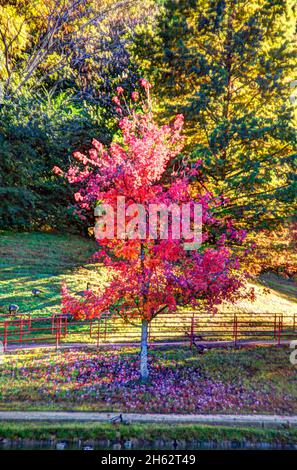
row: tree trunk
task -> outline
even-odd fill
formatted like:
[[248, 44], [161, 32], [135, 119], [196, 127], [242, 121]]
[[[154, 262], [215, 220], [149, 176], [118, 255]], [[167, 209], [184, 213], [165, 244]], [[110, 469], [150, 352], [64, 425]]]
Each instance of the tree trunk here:
[[148, 320], [142, 320], [141, 337], [141, 342], [140, 363], [140, 370], [141, 380], [145, 382], [148, 378], [149, 374], [148, 367]]

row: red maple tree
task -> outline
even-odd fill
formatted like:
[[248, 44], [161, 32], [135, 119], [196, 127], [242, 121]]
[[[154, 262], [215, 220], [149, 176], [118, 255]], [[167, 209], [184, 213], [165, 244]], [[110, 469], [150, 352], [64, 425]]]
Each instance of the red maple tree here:
[[[119, 118], [120, 137], [106, 149], [98, 140], [93, 140], [93, 147], [87, 155], [75, 152], [74, 157], [78, 163], [71, 165], [64, 177], [78, 188], [74, 196], [78, 211], [83, 217], [83, 212], [105, 205], [112, 209], [107, 220], [104, 211], [99, 218], [101, 233], [99, 242], [100, 247], [95, 257], [108, 267], [112, 275], [112, 281], [99, 292], [87, 291], [83, 300], [77, 300], [63, 284], [62, 295], [62, 307], [64, 312], [69, 312], [77, 318], [95, 318], [108, 311], [128, 319], [141, 319], [141, 358], [140, 375], [145, 381], [149, 374], [147, 358], [148, 324], [156, 316], [168, 311], [175, 312], [179, 305], [203, 306], [211, 311], [224, 300], [234, 301], [242, 294], [243, 278], [236, 253], [232, 247], [235, 240], [237, 245], [241, 243], [245, 234], [234, 229], [232, 221], [218, 220], [212, 214], [213, 208], [223, 203], [223, 198], [217, 199], [207, 192], [193, 194], [191, 179], [198, 171], [196, 166], [188, 164], [185, 158], [175, 162], [183, 147], [181, 132], [183, 124], [183, 115], [177, 115], [169, 125], [160, 126], [155, 122], [150, 108], [149, 83], [143, 79], [141, 83], [148, 98], [140, 111], [131, 111], [124, 117]], [[193, 214], [193, 205], [201, 204], [203, 229], [201, 246], [194, 250], [188, 250], [184, 242], [190, 242], [192, 235], [176, 237], [172, 231], [172, 219], [165, 237], [152, 237], [149, 216], [150, 204], [168, 207], [174, 204], [179, 207], [186, 205]], [[114, 100], [120, 116], [127, 108], [128, 98], [120, 87]], [[123, 201], [125, 212], [124, 221], [119, 222], [118, 196]], [[143, 208], [144, 213], [140, 223], [138, 206]], [[162, 228], [162, 222], [159, 218], [157, 228], [159, 236]], [[134, 93], [131, 100], [138, 100], [138, 94]], [[114, 230], [114, 235], [110, 236], [110, 228]], [[62, 173], [59, 168], [55, 168], [56, 173]], [[108, 227], [110, 220], [115, 227]]]

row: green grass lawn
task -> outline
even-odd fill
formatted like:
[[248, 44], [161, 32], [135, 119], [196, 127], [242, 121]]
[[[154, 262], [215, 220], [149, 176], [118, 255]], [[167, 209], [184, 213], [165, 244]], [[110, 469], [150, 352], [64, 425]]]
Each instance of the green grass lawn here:
[[[98, 270], [94, 264], [90, 262], [90, 257], [95, 252], [96, 242], [81, 237], [72, 235], [61, 235], [49, 233], [22, 233], [0, 232], [0, 305], [2, 312], [7, 312], [8, 305], [13, 303], [19, 305], [20, 311], [30, 313], [36, 316], [47, 316], [60, 311], [60, 297], [61, 281], [65, 279], [71, 290], [76, 291], [85, 290], [88, 281], [96, 286], [102, 279], [97, 275]], [[33, 297], [32, 292], [33, 287], [44, 291], [39, 297]], [[103, 268], [99, 272], [103, 276]]]
[[0, 422], [0, 439], [9, 439], [14, 440], [18, 439], [49, 440], [53, 441], [58, 440], [74, 441], [79, 439], [101, 441], [107, 446], [114, 442], [133, 440], [150, 442], [171, 441], [177, 440], [181, 444], [196, 441], [206, 442], [211, 441], [216, 441], [219, 443], [223, 441], [232, 441], [236, 443], [246, 441], [255, 443], [262, 442], [274, 444], [297, 444], [297, 429], [263, 429], [248, 427], [234, 427], [214, 426], [191, 424], [144, 424], [116, 425], [105, 423], [86, 422], [82, 423], [70, 422], [26, 422], [18, 421], [16, 422]]

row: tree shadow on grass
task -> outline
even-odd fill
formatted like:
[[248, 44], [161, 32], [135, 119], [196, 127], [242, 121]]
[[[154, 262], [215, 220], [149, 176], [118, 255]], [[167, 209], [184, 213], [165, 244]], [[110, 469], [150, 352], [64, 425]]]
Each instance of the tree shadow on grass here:
[[[78, 236], [43, 233], [0, 233], [0, 308], [8, 310], [9, 304], [18, 304], [21, 312], [34, 313], [45, 311], [41, 314], [51, 314], [55, 305], [59, 311], [61, 281], [66, 277], [70, 277], [69, 282], [70, 287], [81, 291], [84, 286], [84, 277], [88, 277], [88, 272], [80, 274], [78, 268], [82, 266], [94, 273], [93, 265], [90, 261], [90, 257], [95, 251], [97, 245], [95, 241]], [[32, 293], [33, 287], [43, 291], [42, 295], [34, 297]]]
[[297, 302], [297, 284], [294, 280], [290, 279], [286, 279], [275, 274], [276, 273], [268, 272], [260, 275], [259, 279], [262, 284], [270, 289], [275, 291], [282, 296], [288, 300]]

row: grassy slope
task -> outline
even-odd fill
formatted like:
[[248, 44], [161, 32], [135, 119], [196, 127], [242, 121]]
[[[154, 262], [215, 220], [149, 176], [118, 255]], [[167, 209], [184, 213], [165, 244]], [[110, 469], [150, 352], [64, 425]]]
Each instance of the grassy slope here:
[[[72, 290], [84, 290], [88, 281], [95, 285], [104, 277], [101, 270], [101, 277], [97, 278], [95, 265], [90, 263], [90, 256], [94, 253], [96, 244], [92, 241], [78, 236], [70, 235], [60, 235], [48, 233], [18, 233], [0, 232], [0, 308], [2, 305], [2, 311], [7, 311], [8, 305], [12, 303], [19, 304], [21, 312], [29, 312], [36, 315], [50, 315], [55, 312], [59, 311], [61, 281], [65, 279]], [[34, 297], [31, 292], [34, 287], [44, 291], [40, 297]]]
[[254, 287], [256, 298], [254, 302], [247, 300], [242, 300], [233, 305], [226, 304], [221, 307], [221, 311], [226, 312], [230, 310], [245, 313], [245, 312], [270, 313], [283, 313], [284, 316], [292, 316], [293, 314], [297, 314], [297, 286], [293, 281], [285, 280], [271, 274], [262, 277], [254, 282], [249, 282], [250, 287]]
[[[98, 269], [89, 260], [96, 247], [95, 242], [73, 235], [60, 235], [48, 233], [20, 233], [0, 232], [0, 310], [7, 311], [9, 303], [15, 303], [19, 305], [22, 312], [29, 312], [35, 315], [49, 315], [60, 310], [60, 288], [61, 282], [64, 278], [72, 291], [85, 289], [89, 280], [94, 287], [105, 280], [107, 274], [102, 267]], [[234, 305], [225, 305], [220, 309], [223, 311], [284, 313], [290, 315], [297, 313], [296, 288], [292, 283], [269, 277], [265, 277], [261, 282], [253, 284], [255, 288], [257, 297], [255, 302], [241, 301]], [[32, 288], [37, 288], [45, 291], [40, 297], [34, 297], [31, 292]], [[268, 286], [269, 292], [264, 291]]]

